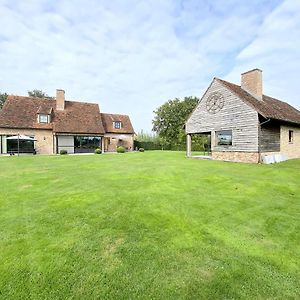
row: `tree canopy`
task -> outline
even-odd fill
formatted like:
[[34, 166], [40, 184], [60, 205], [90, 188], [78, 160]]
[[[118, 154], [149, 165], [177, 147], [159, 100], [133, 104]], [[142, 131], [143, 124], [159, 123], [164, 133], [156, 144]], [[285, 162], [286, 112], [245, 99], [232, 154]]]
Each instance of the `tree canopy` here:
[[186, 97], [182, 100], [178, 98], [168, 101], [159, 107], [158, 109], [154, 111], [155, 116], [152, 122], [153, 124], [153, 131], [157, 133], [161, 139], [165, 140], [169, 144], [174, 145], [185, 144], [185, 133], [183, 127], [188, 117], [192, 112], [199, 102], [199, 98], [191, 96], [190, 97]]
[[42, 90], [34, 89], [35, 90], [28, 91], [28, 95], [31, 97], [46, 98], [51, 99], [53, 98], [49, 96], [44, 92]]
[[6, 93], [1, 93], [0, 91], [0, 110], [2, 108], [8, 96], [8, 94]]

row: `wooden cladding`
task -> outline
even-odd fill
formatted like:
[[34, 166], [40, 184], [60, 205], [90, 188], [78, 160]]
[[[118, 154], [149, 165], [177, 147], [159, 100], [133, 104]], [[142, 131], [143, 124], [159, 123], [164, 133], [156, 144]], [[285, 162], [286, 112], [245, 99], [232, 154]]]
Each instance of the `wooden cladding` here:
[[275, 123], [269, 122], [270, 123], [263, 124], [260, 129], [260, 152], [279, 152], [280, 150], [280, 124], [276, 122]]
[[[225, 86], [215, 79], [210, 86], [204, 95], [196, 108], [187, 121], [186, 126], [186, 133], [190, 134], [195, 133], [211, 132], [212, 136], [212, 141], [215, 141], [215, 134], [217, 131], [232, 130], [232, 145], [219, 145], [216, 143], [212, 142], [212, 151], [233, 151], [256, 152], [258, 151], [258, 113], [251, 107], [245, 103], [237, 96], [230, 91]], [[224, 104], [220, 110], [214, 114], [209, 113], [207, 110], [206, 104], [211, 94], [218, 92], [224, 97]]]

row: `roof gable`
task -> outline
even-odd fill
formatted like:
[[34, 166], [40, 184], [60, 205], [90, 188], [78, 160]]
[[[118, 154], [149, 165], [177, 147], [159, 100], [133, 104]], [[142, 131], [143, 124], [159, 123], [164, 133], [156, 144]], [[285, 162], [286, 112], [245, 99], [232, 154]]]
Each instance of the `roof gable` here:
[[[194, 115], [197, 114], [198, 109], [203, 109], [207, 110], [204, 107], [203, 101], [205, 101], [210, 94], [219, 91], [217, 92], [221, 91], [219, 90], [220, 86], [227, 91], [234, 96], [236, 101], [240, 102], [242, 104], [241, 105], [245, 106], [257, 114], [257, 112], [253, 107], [246, 104], [245, 103], [240, 97], [236, 97], [237, 95], [229, 89], [225, 85], [221, 84], [221, 86], [220, 83], [221, 80], [215, 77], [211, 82], [203, 94], [198, 103], [194, 109], [190, 114], [187, 119], [185, 125], [190, 122], [194, 122], [196, 120], [192, 120]], [[210, 114], [207, 116], [212, 117], [216, 116], [217, 115], [212, 115]]]

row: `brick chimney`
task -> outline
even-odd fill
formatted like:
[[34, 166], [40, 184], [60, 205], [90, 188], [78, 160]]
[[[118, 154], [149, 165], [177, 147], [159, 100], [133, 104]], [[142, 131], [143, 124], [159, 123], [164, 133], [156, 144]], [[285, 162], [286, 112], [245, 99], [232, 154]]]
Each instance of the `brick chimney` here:
[[59, 110], [64, 110], [65, 108], [65, 91], [60, 89], [57, 89], [56, 92], [56, 109]]
[[260, 100], [262, 100], [263, 91], [262, 74], [262, 70], [256, 68], [252, 70], [245, 72], [241, 74], [241, 87], [255, 97]]

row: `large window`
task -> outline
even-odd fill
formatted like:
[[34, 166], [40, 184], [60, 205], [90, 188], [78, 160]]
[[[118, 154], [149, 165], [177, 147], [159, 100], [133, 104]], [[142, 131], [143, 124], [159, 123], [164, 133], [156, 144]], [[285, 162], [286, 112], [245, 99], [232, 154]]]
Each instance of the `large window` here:
[[229, 146], [232, 145], [232, 130], [225, 130], [221, 131], [217, 131], [216, 134], [216, 144], [219, 145]]
[[83, 153], [94, 152], [95, 149], [100, 147], [101, 149], [101, 137], [89, 136], [74, 136], [74, 143], [75, 153]]
[[121, 121], [114, 121], [113, 124], [114, 128], [117, 129], [121, 129], [122, 128], [122, 124]]
[[34, 141], [23, 140], [19, 140], [19, 148], [18, 145], [18, 141], [17, 139], [11, 140], [9, 139], [6, 141], [7, 145], [7, 153], [18, 153], [19, 150], [19, 153], [34, 153]]

